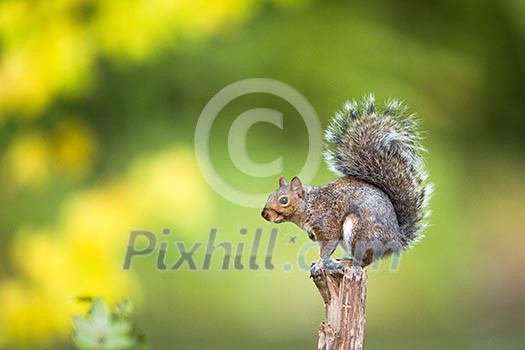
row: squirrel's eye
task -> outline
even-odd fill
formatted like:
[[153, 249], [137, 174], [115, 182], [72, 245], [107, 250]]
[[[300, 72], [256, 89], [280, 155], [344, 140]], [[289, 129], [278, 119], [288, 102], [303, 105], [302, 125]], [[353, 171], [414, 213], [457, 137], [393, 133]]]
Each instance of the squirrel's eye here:
[[288, 198], [286, 197], [283, 197], [279, 198], [279, 203], [283, 205], [289, 204], [288, 203]]

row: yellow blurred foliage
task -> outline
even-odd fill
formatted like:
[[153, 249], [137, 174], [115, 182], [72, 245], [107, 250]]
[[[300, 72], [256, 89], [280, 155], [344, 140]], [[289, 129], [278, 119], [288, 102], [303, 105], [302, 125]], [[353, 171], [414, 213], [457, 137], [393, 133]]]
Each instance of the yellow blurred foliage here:
[[93, 135], [88, 127], [80, 123], [74, 123], [69, 122], [60, 124], [54, 136], [53, 154], [54, 158], [55, 166], [60, 172], [70, 176], [77, 176], [81, 177], [87, 173], [91, 166], [92, 159], [95, 152], [95, 144]]
[[70, 178], [82, 178], [91, 168], [95, 147], [93, 138], [88, 128], [80, 123], [64, 122], [58, 126], [56, 130], [45, 134], [39, 131], [31, 131], [23, 133], [10, 143], [3, 160], [12, 182], [17, 187], [38, 187], [46, 184], [52, 175], [64, 175]]
[[[122, 178], [92, 190], [75, 194], [64, 204], [55, 229], [20, 229], [11, 247], [11, 261], [17, 273], [17, 279], [11, 278], [0, 282], [0, 343], [34, 343], [56, 338], [65, 339], [70, 329], [70, 315], [78, 307], [72, 300], [77, 296], [102, 296], [112, 303], [125, 298], [132, 298], [135, 303], [141, 298], [135, 285], [135, 277], [132, 271], [121, 271], [129, 230], [160, 224], [171, 225], [178, 229], [188, 228], [194, 231], [210, 213], [209, 194], [196, 165], [191, 150], [176, 148], [152, 157], [138, 160]], [[193, 216], [198, 212], [198, 220]]]
[[100, 2], [75, 0], [52, 0], [37, 2], [25, 0], [7, 0], [0, 2], [0, 39], [3, 51], [0, 60], [0, 120], [7, 114], [35, 116], [57, 95], [70, 95], [82, 90], [89, 81], [98, 54], [106, 54], [120, 58], [138, 61], [145, 59], [162, 47], [172, 46], [180, 36], [201, 36], [210, 34], [226, 24], [231, 24], [246, 17], [254, 6], [256, 0], [199, 0], [195, 1], [183, 0], [154, 1], [150, 0], [109, 0]]
[[50, 167], [51, 159], [50, 152], [46, 138], [40, 132], [28, 132], [13, 140], [8, 149], [5, 156], [5, 160], [7, 167], [10, 171], [11, 181], [16, 186], [22, 186], [29, 185], [36, 186], [41, 185], [48, 180], [50, 173]]
[[41, 2], [19, 1], [6, 1], [0, 3], [0, 38], [5, 44], [0, 62], [0, 117], [7, 112], [20, 112], [19, 115], [33, 115], [48, 104], [56, 92], [69, 92], [78, 89], [85, 79], [93, 59], [89, 43], [86, 39], [85, 29], [71, 17], [70, 7], [75, 1], [57, 1]]
[[[102, 296], [111, 303], [124, 298], [140, 299], [133, 272], [122, 272], [121, 265], [130, 229], [164, 226], [176, 228], [182, 235], [197, 231], [210, 213], [210, 196], [189, 149], [174, 148], [158, 155], [144, 157], [136, 161], [122, 177], [92, 189], [71, 195], [63, 205], [55, 226], [44, 228], [20, 228], [9, 248], [13, 275], [4, 276], [0, 283], [0, 345], [17, 343], [34, 344], [56, 339], [66, 339], [70, 330], [70, 314], [80, 306], [73, 301], [75, 296]], [[83, 92], [92, 80], [96, 61], [101, 54], [120, 61], [141, 62], [165, 48], [173, 47], [180, 38], [202, 38], [245, 19], [262, 2], [255, 0], [165, 0], [111, 0], [101, 1], [63, 0], [32, 1], [26, 0], [0, 0], [0, 41], [3, 45], [0, 60], [0, 125], [7, 116], [36, 117], [58, 96], [73, 96]], [[83, 177], [91, 168], [97, 145], [88, 127], [80, 123], [67, 122], [48, 132], [32, 130], [14, 137], [1, 160], [15, 187], [37, 187], [47, 184], [54, 174]]]
[[9, 343], [9, 339], [16, 339], [17, 343], [28, 344], [35, 342], [46, 342], [51, 340], [55, 337], [65, 337], [67, 332], [66, 324], [70, 322], [66, 317], [57, 311], [57, 306], [55, 301], [43, 292], [30, 287], [18, 280], [11, 280], [3, 281], [0, 290], [0, 295], [2, 311], [0, 314], [0, 323], [1, 327], [0, 338], [0, 344]]
[[207, 184], [197, 179], [201, 179], [200, 172], [195, 162], [193, 153], [185, 149], [172, 149], [152, 159], [144, 158], [135, 162], [130, 173], [127, 186], [132, 192], [133, 201], [138, 205], [137, 211], [168, 225], [175, 225], [182, 229], [179, 235], [183, 236], [191, 232], [195, 232], [198, 227], [200, 213], [208, 213], [211, 207], [209, 200]]

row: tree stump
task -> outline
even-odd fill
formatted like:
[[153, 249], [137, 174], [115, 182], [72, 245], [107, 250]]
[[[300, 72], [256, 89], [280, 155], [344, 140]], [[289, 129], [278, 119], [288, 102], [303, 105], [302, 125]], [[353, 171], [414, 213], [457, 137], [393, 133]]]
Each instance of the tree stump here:
[[360, 267], [353, 266], [351, 267], [345, 267], [344, 270], [334, 270], [316, 269], [311, 272], [311, 276], [323, 299], [325, 307], [325, 318], [320, 325], [319, 332], [318, 350], [362, 350], [364, 346], [365, 310], [367, 276], [366, 271]]

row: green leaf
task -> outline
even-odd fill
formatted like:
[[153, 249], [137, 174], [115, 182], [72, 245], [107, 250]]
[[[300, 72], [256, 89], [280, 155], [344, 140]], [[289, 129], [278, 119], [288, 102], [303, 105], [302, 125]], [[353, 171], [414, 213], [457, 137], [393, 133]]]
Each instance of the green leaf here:
[[118, 304], [116, 308], [116, 312], [112, 314], [109, 310], [105, 301], [100, 298], [95, 298], [86, 316], [73, 316], [72, 320], [74, 327], [72, 338], [75, 345], [78, 349], [85, 350], [123, 350], [135, 348], [138, 344], [139, 336], [133, 331], [133, 327], [129, 318], [129, 304], [125, 303]]

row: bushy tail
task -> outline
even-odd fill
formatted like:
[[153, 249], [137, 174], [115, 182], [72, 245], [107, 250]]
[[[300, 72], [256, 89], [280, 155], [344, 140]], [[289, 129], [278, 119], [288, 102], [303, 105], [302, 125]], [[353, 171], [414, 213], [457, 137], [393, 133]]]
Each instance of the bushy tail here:
[[399, 101], [393, 100], [380, 107], [376, 107], [373, 95], [369, 95], [359, 104], [355, 101], [347, 102], [342, 110], [336, 113], [325, 133], [326, 146], [325, 159], [331, 169], [341, 175], [347, 175], [363, 180], [380, 188], [389, 196], [396, 211], [403, 238], [403, 245], [408, 246], [420, 237], [420, 231], [425, 227], [425, 219], [428, 215], [427, 204], [432, 191], [432, 185], [426, 182], [428, 176], [421, 153], [424, 149], [420, 143], [420, 137], [414, 116], [407, 113], [407, 108]]

